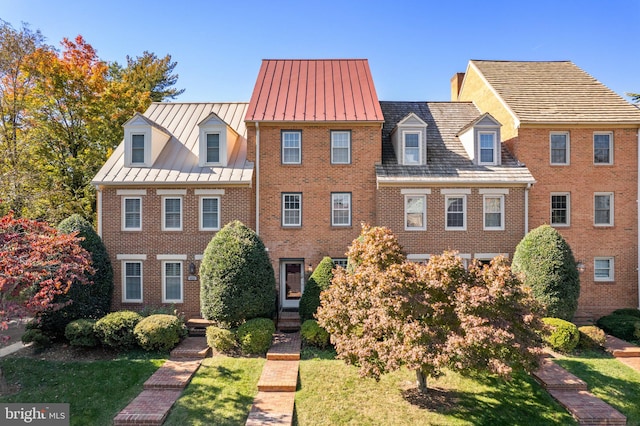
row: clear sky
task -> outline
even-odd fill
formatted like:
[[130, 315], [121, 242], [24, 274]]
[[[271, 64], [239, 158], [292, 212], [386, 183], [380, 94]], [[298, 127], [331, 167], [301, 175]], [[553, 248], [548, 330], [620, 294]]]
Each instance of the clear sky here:
[[124, 63], [126, 55], [137, 56], [147, 49], [161, 57], [169, 53], [177, 63], [178, 87], [187, 89], [178, 101], [249, 101], [262, 59], [365, 58], [369, 60], [379, 99], [400, 101], [450, 100], [450, 76], [465, 69], [469, 59], [524, 60], [570, 60], [626, 99], [625, 92], [640, 92], [640, 0], [499, 0], [495, 1], [463, 0], [434, 1], [426, 0], [299, 0], [295, 1], [261, 0], [194, 1], [136, 0], [83, 1], [61, 0], [0, 0], [0, 18], [18, 28], [23, 21], [42, 32], [48, 43], [57, 46], [63, 37], [72, 38], [80, 34], [95, 48], [102, 59]]

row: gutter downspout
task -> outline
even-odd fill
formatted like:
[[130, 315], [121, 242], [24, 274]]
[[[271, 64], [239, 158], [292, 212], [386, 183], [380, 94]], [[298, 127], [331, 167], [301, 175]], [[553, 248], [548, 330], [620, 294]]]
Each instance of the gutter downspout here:
[[636, 172], [638, 173], [637, 206], [637, 214], [638, 226], [636, 231], [638, 240], [637, 248], [638, 254], [638, 265], [636, 269], [636, 272], [638, 276], [638, 287], [637, 291], [638, 305], [638, 309], [640, 309], [640, 246], [640, 203], [640, 184], [640, 173], [638, 169], [640, 165], [640, 126], [637, 129], [637, 136], [638, 142], [637, 147], [638, 161], [636, 164]]
[[255, 213], [256, 219], [255, 230], [257, 235], [260, 236], [260, 184], [260, 135], [259, 122], [255, 121], [256, 133], [256, 192]]
[[524, 233], [525, 237], [526, 235], [529, 231], [529, 221], [528, 217], [529, 205], [529, 191], [532, 185], [531, 183], [528, 183], [525, 189], [524, 198]]
[[102, 229], [103, 225], [102, 214], [102, 190], [101, 188], [98, 184], [96, 187], [97, 194], [96, 192], [96, 201], [97, 219], [96, 217], [97, 223], [97, 232], [101, 239], [102, 237], [103, 239], [103, 234]]

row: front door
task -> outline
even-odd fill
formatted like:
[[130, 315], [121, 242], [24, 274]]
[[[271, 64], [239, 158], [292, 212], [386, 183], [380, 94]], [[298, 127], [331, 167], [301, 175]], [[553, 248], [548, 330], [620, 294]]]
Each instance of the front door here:
[[304, 262], [301, 260], [291, 260], [289, 261], [282, 261], [280, 267], [280, 294], [281, 306], [284, 308], [298, 308], [300, 299], [304, 288]]

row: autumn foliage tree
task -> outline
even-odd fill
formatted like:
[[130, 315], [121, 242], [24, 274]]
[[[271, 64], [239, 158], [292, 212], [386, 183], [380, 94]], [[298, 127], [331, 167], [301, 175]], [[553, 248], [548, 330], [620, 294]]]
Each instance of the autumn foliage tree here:
[[0, 218], [0, 318], [5, 329], [7, 318], [27, 312], [32, 314], [60, 307], [53, 302], [56, 297], [69, 291], [71, 285], [85, 285], [90, 284], [86, 276], [93, 273], [90, 256], [86, 250], [82, 248], [76, 234], [64, 234], [42, 222], [25, 219], [18, 219], [10, 214]]
[[336, 269], [331, 286], [321, 294], [321, 305], [317, 313], [318, 323], [330, 333], [339, 358], [359, 367], [361, 375], [375, 378], [404, 366], [416, 371], [420, 391], [427, 391], [426, 378], [440, 376], [446, 367], [460, 373], [489, 372], [508, 378], [515, 369], [531, 370], [537, 366], [542, 344], [538, 333], [543, 327], [538, 312], [539, 306], [511, 271], [504, 258], [497, 258], [483, 268], [476, 262], [466, 269], [460, 258], [451, 252], [431, 257], [428, 265], [407, 262], [401, 248], [391, 231], [385, 228], [363, 226], [361, 236], [353, 242], [348, 253], [350, 269]]

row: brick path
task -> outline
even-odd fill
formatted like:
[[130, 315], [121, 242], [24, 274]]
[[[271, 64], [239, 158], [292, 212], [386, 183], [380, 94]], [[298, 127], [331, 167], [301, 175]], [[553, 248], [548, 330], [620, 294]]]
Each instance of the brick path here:
[[187, 337], [171, 352], [170, 357], [144, 384], [142, 393], [138, 396], [113, 419], [114, 426], [152, 425], [162, 425], [175, 401], [179, 398], [183, 390], [187, 385], [199, 367], [203, 358], [207, 356], [209, 352], [205, 337]]
[[299, 333], [276, 333], [272, 345], [267, 354], [267, 359], [258, 383], [258, 393], [255, 398], [246, 423], [247, 426], [272, 425], [286, 426], [292, 426], [295, 395], [297, 384], [300, 355], [301, 342]]

